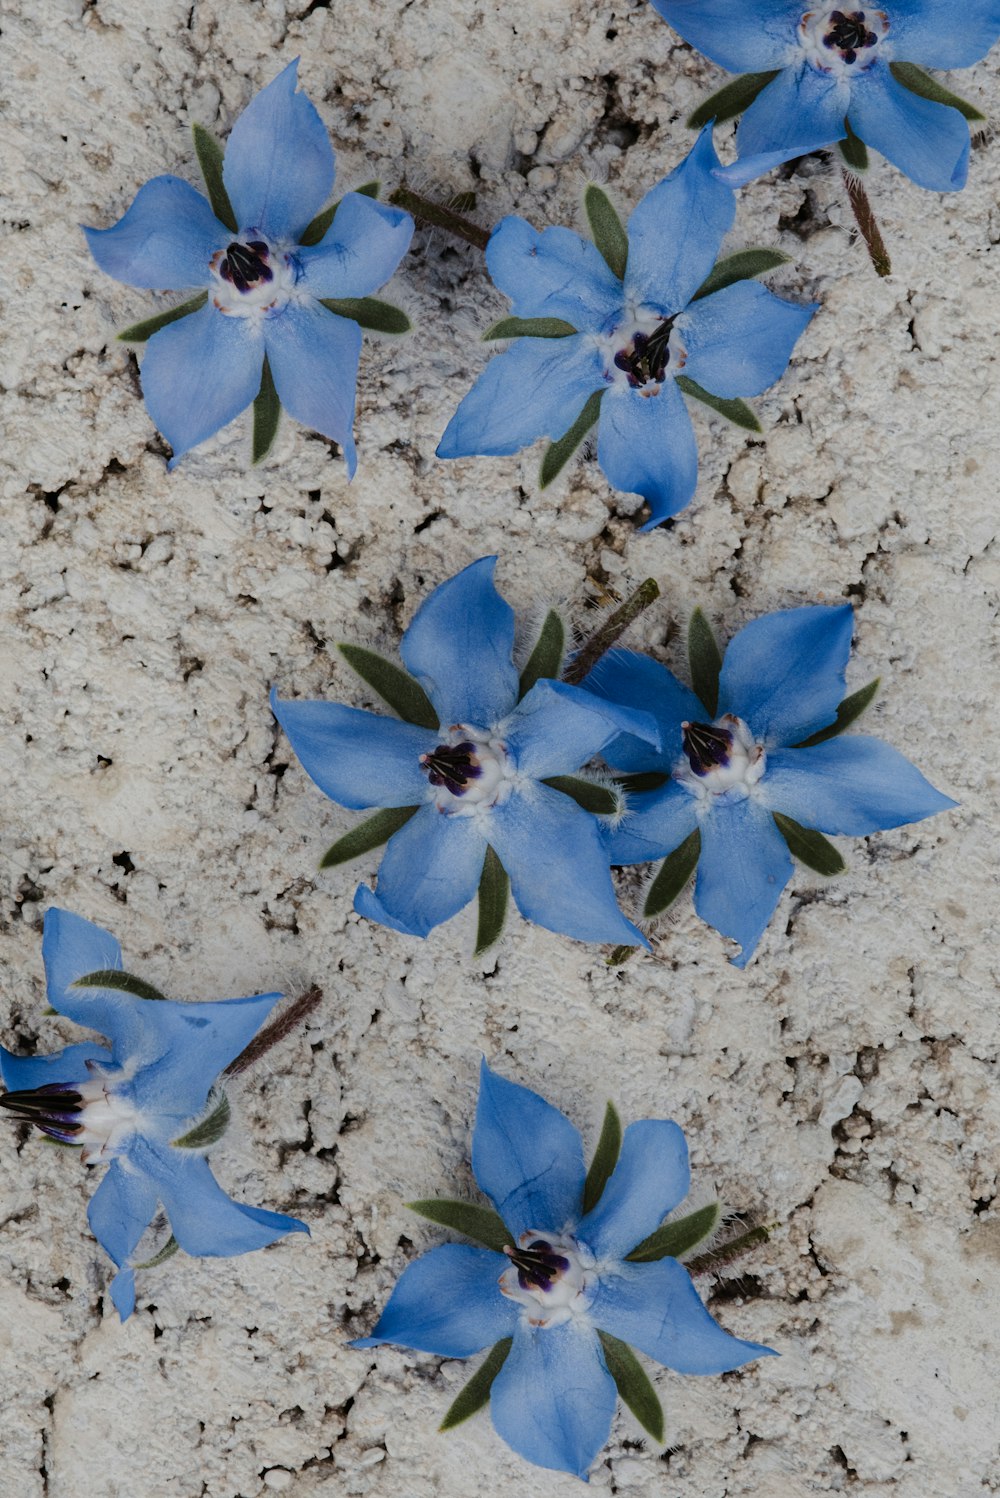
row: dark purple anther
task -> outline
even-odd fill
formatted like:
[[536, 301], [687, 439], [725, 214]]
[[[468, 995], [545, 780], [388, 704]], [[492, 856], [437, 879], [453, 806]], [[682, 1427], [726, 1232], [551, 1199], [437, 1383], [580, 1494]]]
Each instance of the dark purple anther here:
[[70, 1084], [50, 1083], [46, 1087], [8, 1092], [0, 1096], [0, 1105], [17, 1118], [32, 1124], [51, 1137], [64, 1142], [72, 1142], [73, 1137], [84, 1128], [78, 1117], [83, 1112], [84, 1102], [82, 1095]]
[[569, 1260], [555, 1251], [547, 1241], [538, 1239], [525, 1248], [506, 1246], [503, 1251], [518, 1270], [518, 1282], [522, 1290], [536, 1290], [549, 1291], [554, 1283], [571, 1268]]
[[460, 796], [465, 792], [470, 781], [482, 776], [482, 768], [475, 756], [475, 745], [469, 741], [454, 745], [440, 744], [431, 752], [421, 756], [421, 764], [427, 770], [430, 783], [436, 787], [444, 786], [452, 795]]
[[669, 341], [674, 319], [666, 319], [649, 334], [639, 331], [634, 334], [631, 351], [621, 350], [614, 357], [615, 366], [625, 372], [632, 388], [639, 388], [652, 381], [663, 380], [670, 358]]
[[219, 266], [219, 274], [243, 294], [252, 289], [260, 282], [267, 282], [273, 279], [273, 272], [267, 263], [269, 251], [267, 243], [260, 241], [251, 241], [245, 244], [234, 240], [228, 245], [225, 257]]
[[846, 63], [853, 64], [857, 57], [857, 50], [875, 46], [879, 39], [876, 33], [868, 29], [865, 11], [847, 12], [836, 10], [830, 14], [831, 28], [824, 37], [824, 43], [828, 48], [840, 50]]
[[683, 722], [682, 727], [682, 743], [693, 773], [704, 777], [714, 769], [729, 765], [734, 736], [730, 731], [719, 727], [698, 722]]

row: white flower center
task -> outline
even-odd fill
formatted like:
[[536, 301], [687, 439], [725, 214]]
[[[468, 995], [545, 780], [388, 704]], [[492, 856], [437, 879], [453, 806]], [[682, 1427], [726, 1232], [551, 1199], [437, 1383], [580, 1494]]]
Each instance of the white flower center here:
[[434, 801], [440, 811], [453, 815], [471, 815], [484, 807], [490, 807], [507, 799], [513, 787], [514, 770], [502, 740], [492, 737], [490, 733], [464, 724], [451, 725], [448, 739], [421, 756], [421, 764], [436, 792]]
[[216, 285], [212, 293], [214, 305], [226, 315], [246, 317], [266, 311], [280, 310], [288, 301], [298, 278], [297, 269], [292, 254], [272, 244], [254, 228], [250, 228], [213, 255], [210, 264]]
[[119, 1068], [112, 1077], [106, 1074], [97, 1062], [89, 1061], [85, 1064], [92, 1079], [81, 1083], [49, 1082], [40, 1087], [10, 1091], [0, 1095], [0, 1103], [5, 1111], [39, 1128], [43, 1133], [64, 1143], [83, 1147], [83, 1159], [87, 1162], [109, 1158], [120, 1152], [125, 1139], [142, 1127], [142, 1115], [127, 1097], [115, 1091], [115, 1083], [130, 1082], [133, 1070]]
[[83, 1146], [83, 1159], [87, 1164], [100, 1159], [108, 1159], [119, 1152], [125, 1139], [139, 1128], [142, 1115], [129, 1100], [113, 1091], [107, 1079], [98, 1078], [77, 1088], [83, 1104], [78, 1118], [81, 1128], [74, 1136], [73, 1143]]
[[880, 57], [880, 45], [890, 30], [890, 22], [886, 11], [869, 7], [858, 9], [824, 7], [803, 13], [798, 29], [800, 44], [808, 62], [819, 71], [842, 79], [869, 68]]
[[674, 320], [647, 308], [639, 308], [619, 324], [609, 336], [600, 340], [600, 348], [605, 361], [605, 375], [611, 382], [637, 390], [644, 398], [660, 394], [665, 379], [676, 377], [686, 364], [686, 352], [674, 325]]
[[685, 722], [682, 726], [684, 756], [674, 768], [674, 777], [695, 795], [703, 798], [741, 789], [747, 795], [763, 776], [766, 766], [766, 755], [762, 744], [755, 740], [745, 722], [732, 714], [726, 714], [711, 724]]
[[531, 1231], [520, 1235], [517, 1247], [509, 1246], [504, 1249], [512, 1265], [500, 1276], [499, 1285], [502, 1294], [527, 1308], [530, 1324], [543, 1328], [561, 1325], [588, 1308], [597, 1279], [594, 1257], [586, 1247], [571, 1237]]

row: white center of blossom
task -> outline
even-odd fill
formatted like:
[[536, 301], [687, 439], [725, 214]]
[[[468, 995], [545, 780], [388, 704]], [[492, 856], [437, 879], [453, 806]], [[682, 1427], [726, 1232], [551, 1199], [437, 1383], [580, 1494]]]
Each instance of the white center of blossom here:
[[594, 1257], [586, 1247], [571, 1237], [531, 1231], [521, 1234], [517, 1246], [507, 1246], [504, 1250], [512, 1265], [500, 1276], [499, 1285], [502, 1294], [524, 1306], [531, 1324], [542, 1329], [560, 1325], [588, 1308], [597, 1279]]
[[682, 726], [684, 756], [674, 768], [674, 776], [694, 794], [705, 797], [740, 789], [747, 795], [763, 776], [766, 766], [764, 746], [755, 740], [745, 722], [732, 714], [725, 714], [713, 723], [685, 722]]
[[640, 308], [619, 324], [609, 336], [601, 341], [601, 350], [605, 359], [605, 375], [610, 382], [632, 388], [645, 398], [659, 395], [666, 379], [675, 377], [686, 364], [686, 353], [672, 319], [646, 308]]
[[869, 7], [861, 9], [825, 7], [804, 12], [798, 27], [800, 44], [809, 64], [820, 72], [839, 78], [847, 78], [870, 67], [880, 56], [882, 43], [891, 28], [886, 11]]
[[210, 266], [216, 284], [212, 292], [213, 304], [226, 315], [245, 317], [280, 309], [287, 303], [298, 278], [294, 259], [290, 253], [275, 246], [255, 229], [251, 227], [212, 256]]
[[140, 1127], [141, 1114], [128, 1099], [114, 1092], [106, 1078], [98, 1078], [80, 1086], [77, 1090], [83, 1105], [78, 1118], [81, 1128], [74, 1136], [73, 1143], [83, 1146], [83, 1160], [87, 1163], [110, 1158], [119, 1152], [125, 1139]]
[[141, 1127], [142, 1117], [127, 1095], [115, 1090], [115, 1084], [129, 1083], [133, 1071], [119, 1068], [111, 1077], [94, 1061], [87, 1061], [90, 1080], [80, 1083], [47, 1082], [39, 1087], [9, 1091], [0, 1095], [0, 1106], [11, 1115], [34, 1125], [47, 1135], [64, 1143], [82, 1147], [85, 1162], [110, 1158], [120, 1152], [124, 1141]]
[[472, 815], [481, 808], [491, 807], [505, 800], [513, 788], [514, 771], [504, 743], [486, 731], [463, 724], [451, 725], [447, 740], [421, 756], [420, 762], [436, 792], [434, 800], [439, 810], [450, 815]]

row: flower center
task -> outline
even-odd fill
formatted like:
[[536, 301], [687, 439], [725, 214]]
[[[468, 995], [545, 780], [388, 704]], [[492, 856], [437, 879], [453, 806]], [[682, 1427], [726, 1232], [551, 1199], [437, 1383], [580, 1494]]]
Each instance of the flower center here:
[[531, 1231], [521, 1234], [516, 1247], [509, 1245], [503, 1249], [512, 1264], [499, 1278], [501, 1293], [528, 1308], [530, 1324], [540, 1327], [560, 1325], [585, 1309], [590, 1302], [590, 1290], [596, 1279], [593, 1255], [573, 1238], [548, 1236]]
[[[125, 1138], [138, 1128], [140, 1115], [128, 1099], [113, 1091], [106, 1077], [99, 1075], [83, 1084], [49, 1083], [40, 1088], [7, 1092], [0, 1097], [0, 1105], [15, 1117], [33, 1124], [46, 1134], [62, 1143], [83, 1147], [83, 1158], [86, 1163], [118, 1154]], [[88, 1062], [88, 1069], [97, 1072], [96, 1064]]]
[[502, 741], [491, 737], [488, 733], [462, 724], [451, 726], [448, 739], [420, 757], [420, 762], [436, 792], [435, 803], [441, 811], [451, 814], [471, 814], [480, 807], [493, 805], [510, 794], [512, 768]]
[[218, 285], [212, 294], [215, 306], [226, 315], [247, 316], [261, 310], [276, 310], [286, 303], [298, 277], [292, 257], [274, 246], [254, 229], [248, 229], [241, 237], [230, 242], [224, 250], [216, 251], [209, 264]]
[[766, 767], [766, 757], [763, 745], [754, 740], [745, 722], [731, 714], [727, 714], [711, 724], [685, 721], [682, 725], [682, 741], [686, 758], [675, 767], [674, 776], [694, 793], [702, 796], [717, 795], [740, 787], [747, 794], [760, 780]]
[[799, 39], [808, 62], [819, 71], [841, 77], [849, 76], [851, 72], [867, 69], [879, 58], [878, 48], [891, 27], [886, 11], [870, 8], [852, 10], [825, 8], [804, 12], [799, 25]]
[[608, 362], [606, 377], [614, 383], [625, 384], [645, 397], [659, 395], [666, 377], [673, 377], [682, 370], [686, 361], [686, 353], [674, 328], [675, 318], [664, 318], [653, 312], [641, 311], [624, 322], [612, 333], [605, 351]]

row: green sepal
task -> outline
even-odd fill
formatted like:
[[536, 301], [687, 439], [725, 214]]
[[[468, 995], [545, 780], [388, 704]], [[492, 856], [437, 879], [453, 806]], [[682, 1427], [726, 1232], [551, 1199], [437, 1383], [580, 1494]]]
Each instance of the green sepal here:
[[600, 412], [600, 403], [605, 392], [601, 389], [590, 396], [576, 420], [563, 436], [550, 443], [542, 459], [539, 477], [539, 486], [543, 490], [558, 476], [598, 420]]
[[626, 1256], [629, 1262], [653, 1262], [665, 1257], [680, 1258], [691, 1251], [715, 1231], [722, 1216], [721, 1205], [716, 1202], [676, 1220], [663, 1224], [644, 1240]]
[[650, 919], [662, 913], [677, 899], [695, 872], [700, 854], [701, 844], [700, 831], [696, 828], [681, 845], [664, 860], [646, 896], [643, 912], [645, 918]]
[[634, 945], [623, 944], [615, 947], [606, 961], [608, 968], [624, 966], [640, 949]]
[[659, 1398], [648, 1376], [629, 1345], [598, 1328], [607, 1368], [613, 1379], [623, 1403], [629, 1408], [644, 1430], [659, 1444], [664, 1442], [664, 1416]]
[[237, 233], [239, 227], [223, 180], [223, 148], [211, 133], [196, 122], [192, 127], [195, 149], [212, 209], [217, 219], [232, 232]]
[[608, 1101], [600, 1135], [594, 1156], [586, 1177], [583, 1195], [583, 1214], [589, 1213], [598, 1203], [617, 1163], [620, 1154], [622, 1138], [622, 1127], [620, 1117], [613, 1103]]
[[412, 331], [411, 321], [403, 310], [391, 303], [372, 297], [354, 298], [320, 298], [321, 304], [336, 315], [352, 320], [364, 329], [394, 336], [399, 336]]
[[847, 866], [839, 851], [818, 831], [804, 827], [792, 819], [778, 812], [772, 812], [772, 816], [792, 855], [812, 870], [825, 877], [832, 877], [843, 873]]
[[132, 1266], [137, 1270], [143, 1270], [157, 1267], [171, 1258], [179, 1251], [179, 1244], [172, 1233], [162, 1248], [150, 1259]]
[[584, 810], [596, 815], [609, 816], [619, 815], [623, 809], [620, 797], [612, 788], [574, 776], [557, 776], [544, 779], [543, 783], [557, 791], [570, 797]]
[[659, 789], [669, 780], [669, 774], [658, 771], [647, 771], [616, 775], [615, 780], [625, 794], [639, 794]]
[[690, 673], [694, 692], [713, 718], [717, 713], [722, 656], [709, 622], [701, 609], [696, 608], [690, 619], [687, 641]]
[[505, 924], [510, 888], [509, 877], [492, 847], [488, 845], [478, 888], [478, 918], [475, 956], [480, 957], [499, 940]]
[[724, 123], [742, 113], [751, 105], [764, 88], [778, 76], [778, 71], [772, 71], [743, 74], [732, 80], [697, 107], [687, 120], [688, 129], [701, 129], [712, 120], [716, 125]]
[[201, 309], [207, 302], [208, 292], [204, 291], [187, 301], [169, 310], [128, 326], [116, 335], [118, 341], [135, 344], [145, 342], [157, 332], [172, 323]]
[[418, 805], [409, 807], [381, 809], [346, 833], [327, 850], [319, 865], [321, 869], [336, 867], [384, 845], [419, 809]]
[[616, 210], [605, 192], [595, 184], [588, 184], [584, 196], [584, 206], [594, 243], [614, 275], [620, 280], [624, 278], [628, 256], [628, 240], [626, 231]]
[[538, 639], [520, 675], [519, 686], [519, 701], [523, 698], [540, 679], [559, 680], [565, 653], [566, 633], [562, 618], [556, 611], [550, 610], [545, 617]]
[[260, 390], [253, 403], [252, 454], [252, 462], [255, 466], [266, 457], [274, 442], [280, 421], [281, 407], [266, 353], [263, 362]]
[[[81, 1149], [83, 1146], [72, 1141], [57, 1139], [50, 1135], [42, 1134], [42, 1143], [64, 1149]], [[55, 1013], [58, 1011], [51, 1011]]]
[[846, 165], [854, 172], [858, 173], [867, 171], [869, 167], [869, 155], [865, 142], [855, 134], [849, 123], [845, 118], [846, 137], [837, 143], [840, 154]]
[[714, 395], [686, 376], [680, 375], [675, 378], [675, 382], [684, 394], [703, 403], [737, 426], [759, 434], [762, 428], [756, 415], [747, 403], [740, 399], [725, 399]]
[[917, 65], [909, 62], [892, 62], [888, 65], [893, 76], [900, 84], [918, 96], [956, 109], [970, 122], [983, 122], [988, 118], [976, 106], [945, 88], [934, 78]]
[[444, 1432], [461, 1424], [479, 1411], [489, 1401], [492, 1385], [500, 1371], [511, 1349], [513, 1337], [506, 1337], [495, 1343], [483, 1363], [461, 1391], [449, 1408], [439, 1427], [439, 1431]]
[[[298, 238], [299, 245], [308, 247], [316, 245], [322, 240], [334, 221], [341, 199], [319, 212]], [[354, 190], [359, 194], [373, 198], [378, 198], [380, 183], [374, 180]]]
[[369, 649], [348, 643], [340, 643], [337, 648], [350, 666], [403, 720], [424, 728], [436, 729], [441, 725], [428, 697], [418, 682], [400, 666]]
[[103, 989], [126, 993], [141, 999], [160, 1001], [166, 1000], [166, 995], [144, 980], [122, 970], [98, 970], [74, 980], [70, 986], [75, 989], [82, 988]]
[[231, 1119], [231, 1108], [227, 1095], [222, 1092], [212, 1108], [194, 1127], [180, 1137], [172, 1141], [172, 1147], [182, 1149], [203, 1149], [215, 1143], [222, 1138], [229, 1126]]
[[577, 334], [578, 330], [569, 322], [556, 318], [543, 317], [530, 319], [514, 317], [500, 319], [482, 334], [482, 341], [490, 341], [528, 337], [547, 339], [557, 339]]
[[504, 1247], [512, 1244], [512, 1235], [495, 1210], [477, 1204], [451, 1199], [423, 1199], [406, 1203], [407, 1207], [427, 1219], [472, 1239], [497, 1252], [503, 1252]]
[[792, 257], [776, 250], [760, 248], [753, 248], [735, 253], [718, 261], [712, 271], [692, 298], [693, 302], [722, 290], [740, 281], [757, 277], [790, 262]]
[[880, 685], [880, 678], [876, 678], [864, 687], [844, 698], [838, 708], [835, 722], [811, 736], [794, 747], [801, 748], [814, 746], [840, 734], [864, 713], [877, 695]]

